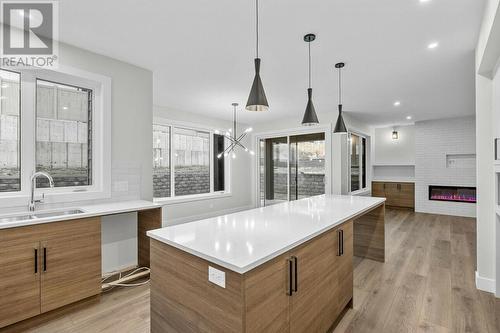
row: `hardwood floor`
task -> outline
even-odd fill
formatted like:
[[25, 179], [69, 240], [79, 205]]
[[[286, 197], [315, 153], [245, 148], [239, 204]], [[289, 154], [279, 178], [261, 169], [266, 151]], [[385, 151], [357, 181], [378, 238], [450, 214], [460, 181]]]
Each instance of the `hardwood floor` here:
[[[500, 299], [495, 299], [492, 295], [475, 289], [475, 280], [476, 236], [474, 219], [414, 213], [407, 211], [387, 209], [386, 214], [386, 264], [366, 259], [355, 259], [354, 280], [354, 309], [348, 309], [333, 333], [350, 332], [387, 332], [481, 332], [500, 333]], [[0, 332], [72, 333], [127, 332], [149, 332], [149, 286], [128, 289], [117, 289], [102, 295], [100, 300], [82, 303], [60, 312], [55, 312], [44, 318], [29, 320]]]

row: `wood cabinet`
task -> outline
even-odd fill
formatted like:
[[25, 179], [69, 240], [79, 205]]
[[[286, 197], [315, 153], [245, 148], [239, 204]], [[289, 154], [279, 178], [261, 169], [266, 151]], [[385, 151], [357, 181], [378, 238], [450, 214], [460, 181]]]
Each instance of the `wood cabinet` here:
[[99, 294], [101, 289], [101, 231], [100, 218], [97, 217], [22, 227], [5, 229], [0, 230], [0, 298], [0, 327], [2, 327], [88, 297]]
[[101, 289], [101, 227], [99, 218], [91, 218], [59, 223], [50, 226], [51, 232], [41, 243], [41, 255], [46, 258], [41, 261], [41, 313], [46, 312], [54, 309], [100, 293]]
[[[237, 332], [327, 332], [344, 308], [351, 302], [353, 295], [353, 221], [348, 221], [244, 274], [238, 274], [156, 240], [151, 240], [151, 332], [210, 332], [214, 331]], [[208, 265], [226, 272], [226, 287], [222, 288], [208, 281], [207, 274]]]
[[386, 206], [400, 208], [405, 208], [414, 209], [415, 205], [415, 193], [414, 183], [404, 182], [372, 182], [372, 197], [386, 197]]
[[39, 244], [36, 240], [28, 239], [24, 241], [20, 237], [15, 240], [0, 236], [0, 327], [34, 316], [40, 313], [39, 264]]
[[353, 221], [344, 224], [336, 230], [337, 238], [338, 242], [341, 242], [339, 247], [341, 252], [339, 254], [336, 261], [337, 271], [337, 295], [334, 296], [340, 307], [336, 309], [335, 317], [339, 316], [338, 315], [353, 298]]
[[335, 299], [337, 288], [337, 233], [334, 231], [330, 231], [301, 246], [294, 250], [290, 251], [290, 258], [293, 270], [292, 279], [292, 292], [289, 299], [290, 323], [290, 332], [326, 332], [331, 325], [339, 300]]

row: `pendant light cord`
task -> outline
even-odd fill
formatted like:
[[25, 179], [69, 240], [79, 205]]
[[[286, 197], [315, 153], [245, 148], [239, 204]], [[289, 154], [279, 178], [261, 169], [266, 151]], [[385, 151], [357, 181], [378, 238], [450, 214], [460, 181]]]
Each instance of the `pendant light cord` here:
[[342, 81], [341, 74], [342, 76], [341, 71], [343, 69], [339, 68], [339, 105], [343, 104], [342, 103]]
[[259, 9], [258, 0], [256, 0], [256, 58], [259, 58]]
[[233, 116], [234, 121], [233, 122], [233, 138], [236, 139], [236, 107], [238, 106], [234, 105]]
[[308, 44], [309, 54], [309, 88], [311, 88], [311, 42], [308, 42], [309, 46]]

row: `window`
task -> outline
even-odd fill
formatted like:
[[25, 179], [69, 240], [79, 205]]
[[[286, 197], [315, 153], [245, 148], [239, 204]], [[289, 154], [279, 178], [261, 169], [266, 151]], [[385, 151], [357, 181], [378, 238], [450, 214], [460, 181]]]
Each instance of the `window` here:
[[174, 128], [174, 133], [173, 140], [175, 156], [174, 161], [174, 195], [179, 196], [197, 194], [210, 193], [210, 164], [209, 160], [210, 142], [210, 133], [183, 128]]
[[366, 138], [360, 135], [359, 135], [350, 132], [349, 137], [350, 170], [349, 171], [350, 191], [355, 192], [366, 188]]
[[[214, 152], [213, 156], [214, 166], [214, 191], [224, 191], [225, 185], [225, 170], [224, 165], [225, 163], [223, 153], [225, 149], [225, 140], [223, 135], [214, 134]], [[220, 154], [220, 158], [218, 157]]]
[[224, 136], [216, 134], [209, 130], [187, 126], [177, 126], [163, 123], [163, 121], [157, 121], [153, 126], [153, 187], [155, 199], [205, 195], [226, 190], [226, 170], [224, 156], [217, 158], [217, 156], [224, 151], [226, 142]]
[[[36, 86], [36, 170], [48, 172], [53, 178], [55, 187], [87, 186], [92, 184], [92, 151], [91, 147], [92, 129], [91, 123], [92, 111], [92, 90], [37, 79]], [[39, 177], [37, 181], [37, 187], [43, 188], [49, 186], [47, 178]]]
[[154, 197], [170, 197], [171, 193], [170, 180], [170, 126], [153, 125], [153, 170], [154, 192]]
[[25, 205], [31, 193], [30, 176], [37, 171], [48, 172], [54, 180], [55, 189], [49, 188], [48, 180], [43, 177], [38, 177], [35, 196], [46, 193], [46, 203], [54, 203], [107, 198], [111, 197], [111, 80], [106, 77], [61, 65], [59, 72], [35, 68], [21, 68], [15, 71], [0, 69], [0, 207]]
[[0, 192], [9, 192], [20, 191], [21, 187], [20, 162], [20, 74], [4, 70], [0, 70]]

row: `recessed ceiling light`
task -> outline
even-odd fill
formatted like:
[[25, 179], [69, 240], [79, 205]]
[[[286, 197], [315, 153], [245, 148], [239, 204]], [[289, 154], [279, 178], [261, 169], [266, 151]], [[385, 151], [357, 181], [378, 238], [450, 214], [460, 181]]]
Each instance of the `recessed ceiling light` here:
[[422, 3], [430, 2], [432, 0], [420, 0], [421, 4]]
[[399, 101], [395, 101], [394, 104], [394, 106], [400, 106], [401, 104], [401, 102]]
[[407, 120], [411, 120], [413, 118], [411, 116], [407, 116], [406, 118]]
[[438, 47], [439, 45], [439, 43], [437, 42], [433, 42], [428, 45], [428, 49], [434, 49]]

